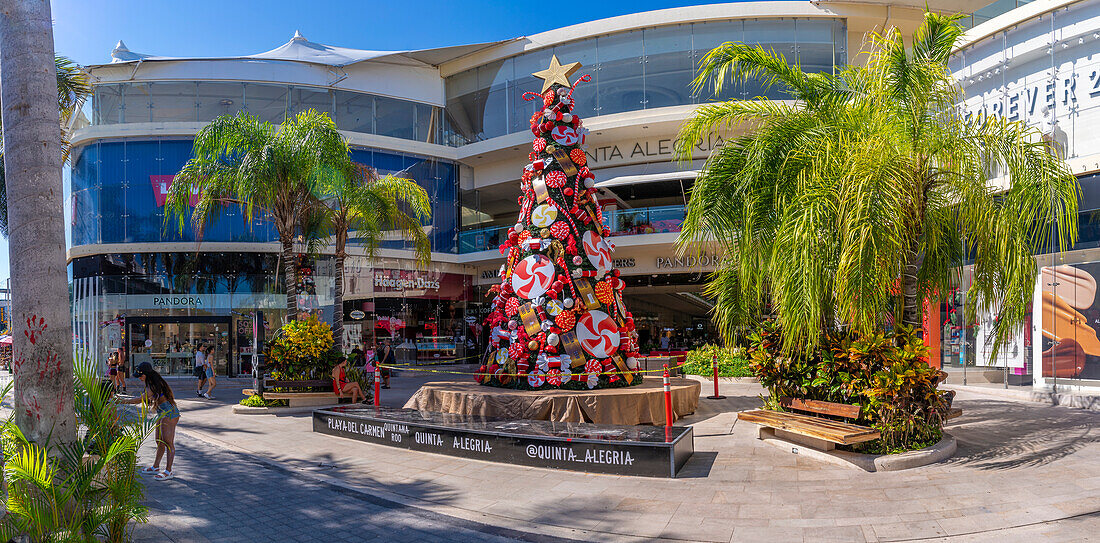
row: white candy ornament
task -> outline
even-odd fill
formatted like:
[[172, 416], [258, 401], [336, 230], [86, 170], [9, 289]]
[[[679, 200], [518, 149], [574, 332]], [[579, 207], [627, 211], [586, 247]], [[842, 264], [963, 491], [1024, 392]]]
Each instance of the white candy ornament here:
[[636, 370], [639, 364], [637, 359], [633, 357], [628, 357], [625, 362], [627, 366], [630, 370]]
[[513, 229], [517, 234], [525, 229], [522, 223], [516, 223], [513, 228]]
[[612, 318], [603, 311], [593, 310], [585, 313], [577, 319], [576, 331], [581, 347], [591, 356], [602, 359], [612, 356], [618, 349], [620, 342], [619, 328]]
[[537, 388], [543, 385], [545, 381], [545, 377], [543, 373], [534, 372], [528, 374], [528, 384], [533, 388]]
[[575, 255], [572, 259], [574, 265], [581, 265], [583, 261], [582, 257], [579, 255]]
[[584, 183], [585, 187], [589, 189], [593, 188], [595, 184], [595, 180], [592, 178], [585, 178]]
[[557, 333], [549, 333], [546, 338], [547, 344], [551, 346], [555, 346], [559, 344], [560, 339]]
[[553, 262], [547, 257], [536, 253], [525, 258], [518, 263], [513, 271], [511, 285], [517, 296], [528, 299], [535, 299], [544, 294], [550, 287], [556, 275]]
[[587, 384], [588, 388], [593, 389], [598, 385], [599, 381], [599, 373], [592, 372], [587, 374]]
[[565, 308], [568, 309], [572, 308], [574, 304], [574, 300], [571, 298], [566, 297], [562, 302]]

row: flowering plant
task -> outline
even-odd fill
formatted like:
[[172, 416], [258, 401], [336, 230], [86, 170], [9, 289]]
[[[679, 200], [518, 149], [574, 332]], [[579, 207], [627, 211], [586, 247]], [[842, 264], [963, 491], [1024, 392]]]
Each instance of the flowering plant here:
[[307, 319], [292, 321], [284, 325], [268, 347], [268, 362], [275, 369], [283, 374], [306, 377], [314, 374], [323, 376], [324, 372], [330, 370], [334, 357], [330, 356], [334, 342], [331, 328], [313, 315]]

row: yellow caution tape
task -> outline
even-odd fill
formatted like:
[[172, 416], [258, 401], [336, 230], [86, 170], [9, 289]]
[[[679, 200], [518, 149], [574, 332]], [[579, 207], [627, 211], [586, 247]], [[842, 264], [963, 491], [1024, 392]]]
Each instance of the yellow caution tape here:
[[[389, 365], [377, 364], [376, 366], [380, 368], [395, 369], [433, 373], [461, 375], [476, 376], [495, 376], [526, 377], [530, 374], [548, 375], [546, 372], [536, 371], [523, 374], [515, 373], [502, 373], [470, 372], [465, 372], [449, 370], [438, 370], [408, 366]], [[597, 372], [597, 375], [619, 375], [664, 372], [665, 368], [660, 369], [628, 371], [629, 372], [617, 371]], [[684, 367], [688, 364], [685, 362], [679, 365], [666, 368], [670, 371]], [[587, 375], [589, 372], [570, 372]]]

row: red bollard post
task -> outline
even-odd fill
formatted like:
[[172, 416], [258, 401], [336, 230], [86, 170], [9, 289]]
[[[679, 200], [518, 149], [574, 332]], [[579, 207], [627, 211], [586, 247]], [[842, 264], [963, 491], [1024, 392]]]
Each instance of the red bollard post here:
[[375, 407], [380, 407], [380, 389], [381, 377], [379, 368], [375, 365], [374, 374], [374, 398], [373, 402]]
[[666, 427], [671, 427], [673, 422], [673, 416], [671, 392], [670, 378], [667, 364], [663, 364], [663, 386], [665, 403]]
[[712, 363], [713, 374], [714, 390], [714, 394], [706, 398], [710, 399], [718, 400], [723, 399], [727, 398], [719, 393], [718, 374], [717, 353], [713, 356]]

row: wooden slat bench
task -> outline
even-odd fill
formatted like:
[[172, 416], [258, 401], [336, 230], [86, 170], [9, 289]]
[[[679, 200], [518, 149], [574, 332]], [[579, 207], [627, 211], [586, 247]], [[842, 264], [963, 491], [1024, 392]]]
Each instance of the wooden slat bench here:
[[[338, 403], [349, 396], [339, 396], [332, 393], [332, 380], [300, 380], [296, 381], [276, 380], [265, 380], [265, 392], [261, 395], [266, 399], [287, 399], [290, 407], [300, 407], [331, 405]], [[308, 389], [319, 388], [327, 388], [327, 391], [321, 392], [307, 390], [283, 392], [274, 392], [274, 388]], [[241, 390], [243, 394], [247, 396], [255, 395], [255, 390], [250, 388]]]
[[[759, 410], [738, 413], [738, 419], [761, 425], [761, 440], [770, 435], [825, 451], [833, 450], [837, 444], [848, 445], [877, 439], [881, 436], [878, 431], [868, 427], [800, 413]], [[860, 409], [858, 405], [842, 404], [812, 400], [785, 397], [780, 399], [780, 404], [788, 409], [852, 419], [858, 417]]]

